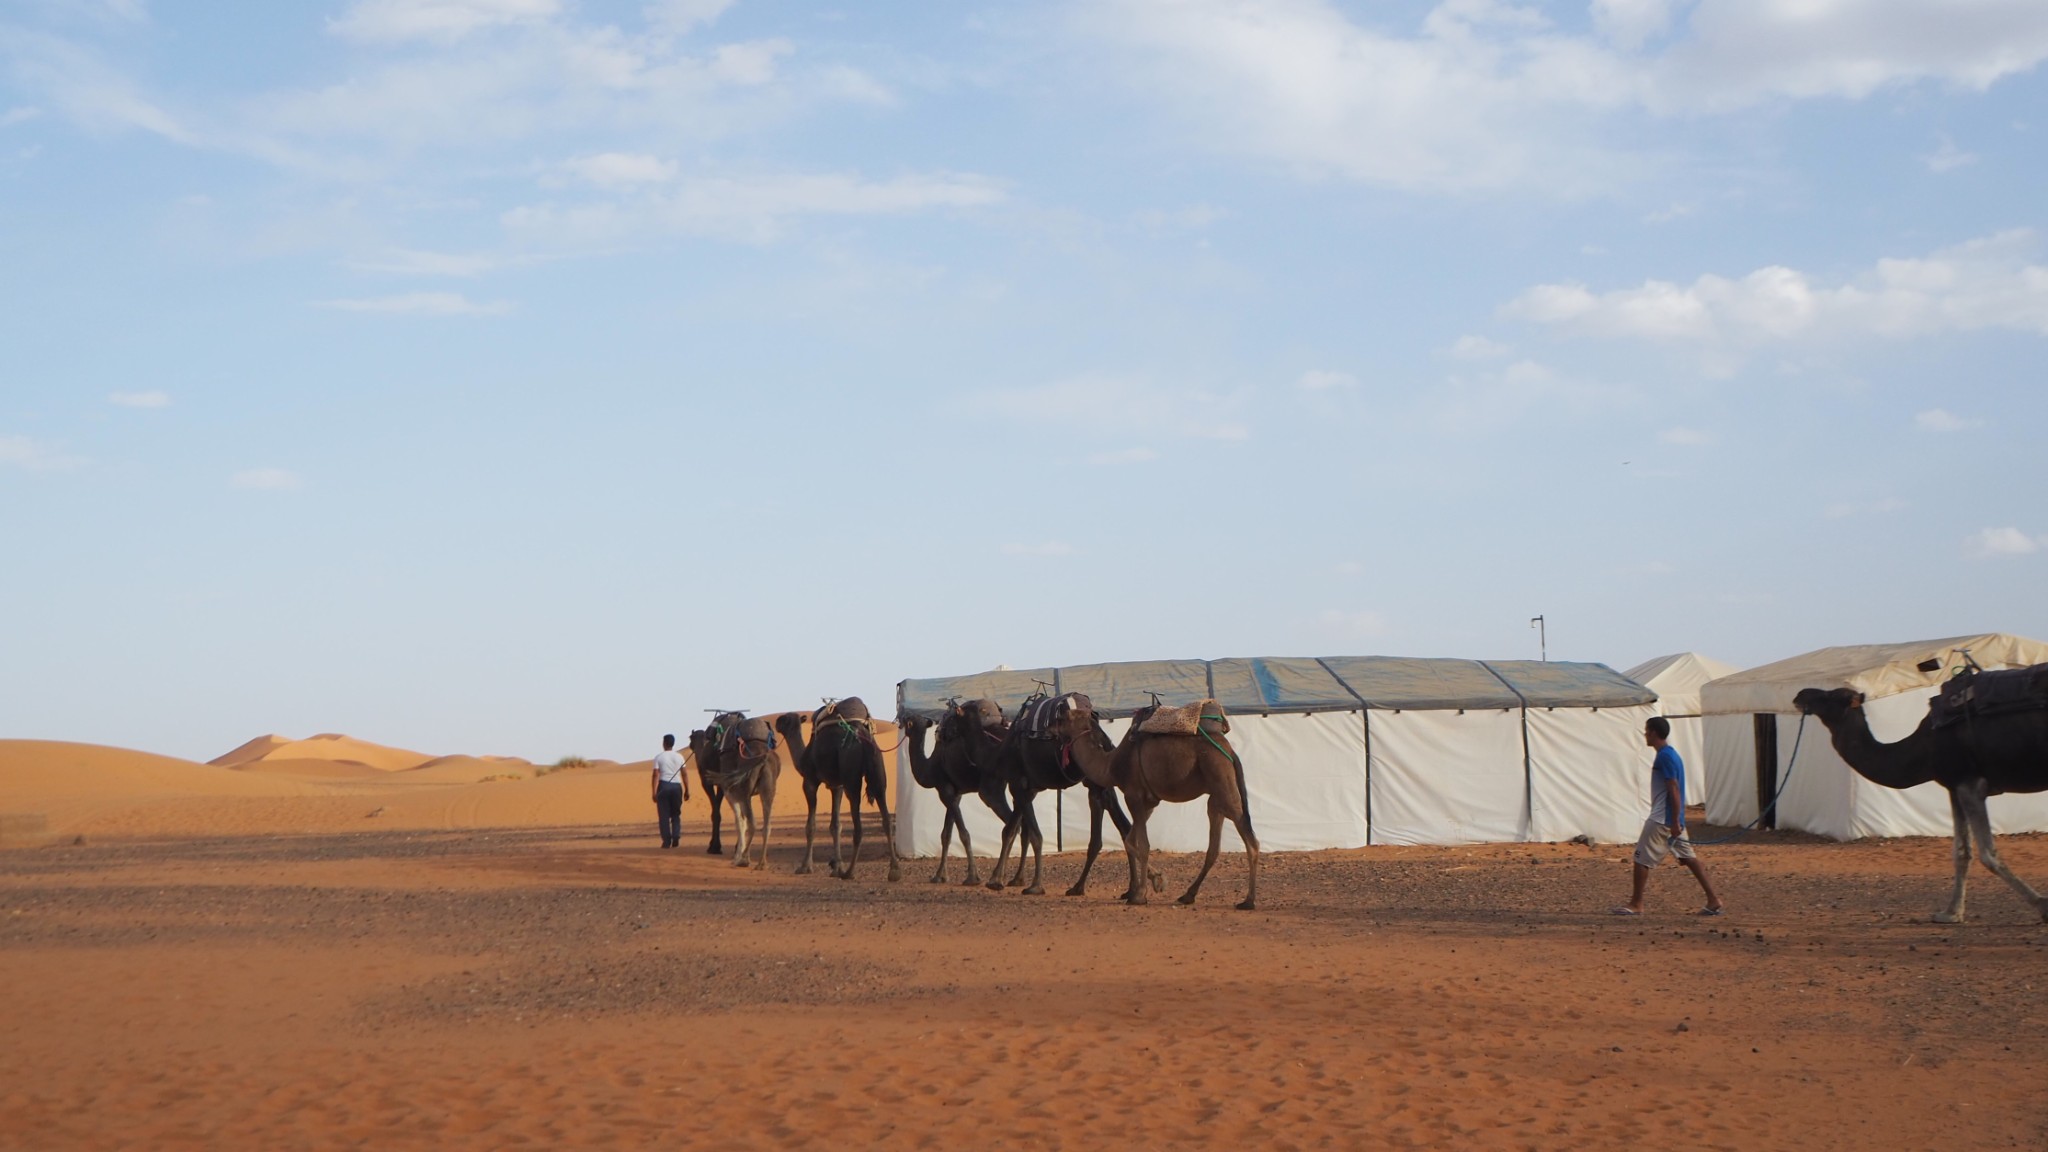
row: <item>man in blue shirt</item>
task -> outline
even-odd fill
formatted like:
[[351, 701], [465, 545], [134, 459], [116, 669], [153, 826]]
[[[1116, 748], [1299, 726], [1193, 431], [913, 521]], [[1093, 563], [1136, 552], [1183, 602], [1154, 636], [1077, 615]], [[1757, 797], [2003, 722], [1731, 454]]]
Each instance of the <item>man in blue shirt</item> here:
[[1645, 744], [1656, 750], [1651, 771], [1651, 808], [1634, 853], [1632, 898], [1628, 904], [1613, 908], [1616, 915], [1639, 915], [1642, 911], [1648, 874], [1667, 856], [1673, 856], [1692, 873], [1705, 893], [1706, 903], [1698, 915], [1721, 916], [1724, 907], [1702, 863], [1697, 858], [1685, 831], [1684, 768], [1678, 752], [1669, 746], [1670, 723], [1665, 717], [1650, 717], [1645, 726]]

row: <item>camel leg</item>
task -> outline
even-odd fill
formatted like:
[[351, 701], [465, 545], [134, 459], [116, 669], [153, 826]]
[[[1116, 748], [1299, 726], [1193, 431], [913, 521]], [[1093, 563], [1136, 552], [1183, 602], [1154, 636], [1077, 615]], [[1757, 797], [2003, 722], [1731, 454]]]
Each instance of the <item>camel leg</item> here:
[[1996, 849], [1984, 796], [1981, 791], [1973, 789], [1972, 795], [1965, 801], [1971, 826], [1976, 835], [1978, 851], [1982, 862], [2032, 905], [2044, 920], [2048, 920], [2048, 902], [2035, 890], [2009, 869]]
[[707, 784], [704, 788], [709, 801], [710, 817], [712, 826], [710, 842], [706, 854], [722, 855], [721, 833], [725, 806], [723, 790], [715, 788]]
[[1090, 804], [1090, 839], [1083, 868], [1078, 879], [1065, 893], [1069, 896], [1085, 896], [1087, 881], [1101, 849], [1102, 841], [1102, 823], [1104, 806], [1101, 795], [1096, 787], [1090, 785], [1087, 790]]
[[985, 791], [981, 793], [982, 799], [1003, 822], [1003, 833], [999, 856], [992, 869], [987, 885], [988, 889], [1000, 891], [1004, 886], [1002, 877], [1012, 845], [1020, 829], [1020, 815], [1004, 801], [999, 789], [993, 792]]
[[794, 872], [800, 875], [809, 874], [813, 871], [815, 830], [817, 811], [817, 782], [806, 781], [803, 787], [807, 805], [805, 851], [803, 859]]
[[1036, 829], [1035, 806], [1035, 793], [1012, 789], [1012, 803], [1016, 810], [1018, 825], [1018, 856], [1015, 870], [1008, 883], [1008, 887], [1020, 887], [1031, 837]]
[[844, 864], [841, 852], [841, 832], [840, 809], [842, 797], [842, 789], [836, 784], [829, 784], [832, 804], [830, 827], [833, 843], [832, 854], [829, 864], [829, 873], [835, 877], [840, 877]]
[[967, 868], [967, 876], [964, 884], [971, 886], [979, 882], [970, 836], [961, 807], [961, 798], [956, 792], [950, 803], [950, 811], [959, 833]]
[[950, 804], [942, 822], [941, 853], [936, 870], [929, 882], [935, 884], [947, 883], [946, 869], [954, 826], [955, 814]]
[[1251, 827], [1248, 815], [1241, 811], [1230, 816], [1246, 848], [1249, 876], [1247, 897], [1235, 907], [1240, 910], [1254, 910], [1256, 906], [1256, 892], [1259, 864], [1260, 848]]
[[[1104, 799], [1107, 812], [1126, 845], [1127, 854], [1130, 834], [1133, 826], [1131, 818], [1127, 816], [1118, 800], [1116, 789], [1104, 789]], [[1148, 863], [1146, 877], [1153, 892], [1160, 895], [1164, 893], [1163, 876], [1155, 870], [1151, 870]]]
[[[1035, 804], [1025, 808], [1021, 814], [1024, 820], [1026, 843], [1035, 862], [1031, 883], [1022, 890], [1022, 895], [1041, 895], [1045, 893], [1042, 885], [1043, 843], [1042, 831], [1037, 820]], [[1021, 880], [1026, 853], [1020, 847], [1018, 876]]]
[[1149, 903], [1148, 884], [1141, 882], [1141, 878], [1150, 876], [1148, 819], [1157, 802], [1142, 804], [1134, 799], [1131, 804], [1131, 825], [1125, 836], [1125, 841], [1130, 879], [1130, 887], [1124, 898], [1129, 905], [1144, 905]]
[[902, 879], [901, 858], [897, 855], [895, 837], [895, 823], [887, 805], [885, 793], [879, 788], [871, 787], [870, 792], [876, 802], [888, 852], [889, 867], [887, 880], [897, 882]]
[[750, 795], [739, 795], [734, 798], [735, 851], [732, 863], [735, 867], [744, 868], [748, 866], [753, 827], [752, 804]]
[[1954, 880], [1950, 901], [1946, 909], [1935, 914], [1933, 920], [1942, 923], [1963, 923], [1965, 918], [1967, 876], [1971, 860], [1970, 823], [1960, 795], [1955, 789], [1949, 789], [1949, 797], [1952, 811]]
[[849, 881], [853, 879], [860, 851], [863, 834], [863, 825], [859, 789], [856, 785], [846, 790], [852, 830], [851, 855], [841, 874], [841, 878]]
[[1203, 864], [1187, 891], [1179, 898], [1178, 903], [1191, 907], [1195, 902], [1200, 887], [1219, 856], [1221, 834], [1224, 816], [1212, 795], [1208, 809], [1210, 826], [1209, 843]]
[[772, 787], [768, 792], [764, 793], [761, 800], [760, 855], [759, 868], [765, 871], [768, 863], [772, 818], [773, 792]]

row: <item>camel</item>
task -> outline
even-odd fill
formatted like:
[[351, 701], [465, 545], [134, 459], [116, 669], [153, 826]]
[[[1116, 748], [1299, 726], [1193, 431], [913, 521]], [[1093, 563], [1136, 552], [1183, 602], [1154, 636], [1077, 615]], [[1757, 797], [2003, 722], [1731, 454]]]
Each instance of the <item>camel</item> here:
[[722, 855], [721, 833], [722, 829], [724, 790], [718, 781], [718, 772], [706, 732], [700, 729], [689, 732], [690, 759], [698, 774], [700, 785], [710, 807], [711, 835], [706, 854]]
[[957, 826], [967, 864], [966, 886], [980, 884], [969, 833], [959, 807], [963, 791], [957, 780], [969, 770], [959, 741], [963, 738], [960, 724], [954, 721], [963, 715], [955, 705], [941, 725], [940, 744], [928, 755], [925, 748], [925, 736], [932, 726], [931, 721], [921, 716], [906, 714], [898, 717], [901, 739], [907, 743], [912, 774], [919, 786], [937, 792], [947, 812], [942, 823], [941, 854], [931, 883], [945, 883], [952, 836]]
[[[1018, 866], [1008, 886], [1021, 884], [1027, 854], [1034, 864], [1031, 884], [1021, 890], [1024, 895], [1042, 895], [1043, 838], [1033, 802], [1041, 792], [1085, 784], [1090, 806], [1091, 838], [1080, 877], [1067, 891], [1068, 896], [1082, 896], [1102, 845], [1102, 816], [1107, 812], [1127, 846], [1131, 825], [1118, 801], [1111, 779], [1090, 777], [1070, 755], [1066, 742], [1058, 738], [1038, 738], [1025, 734], [1022, 718], [1043, 697], [1034, 697], [1019, 708], [1019, 721], [1000, 731], [985, 727], [980, 739], [967, 739], [963, 748], [979, 774], [979, 796], [1004, 822], [1002, 846], [987, 886], [994, 891], [1005, 887], [1002, 875], [1013, 843], [1018, 844]], [[1086, 707], [1087, 697], [1072, 693], [1053, 702], [1056, 710], [1071, 709], [1078, 702]], [[1160, 880], [1148, 869], [1141, 873], [1157, 885]]]
[[1185, 802], [1208, 796], [1209, 845], [1201, 869], [1178, 903], [1193, 906], [1199, 890], [1218, 858], [1224, 819], [1233, 823], [1245, 845], [1249, 875], [1247, 897], [1235, 907], [1241, 910], [1255, 909], [1259, 848], [1250, 817], [1242, 764], [1226, 738], [1227, 724], [1219, 709], [1201, 708], [1196, 732], [1182, 736], [1141, 732], [1139, 727], [1157, 706], [1137, 712], [1121, 746], [1111, 741], [1084, 696], [1068, 709], [1055, 726], [1073, 758], [1091, 780], [1109, 778], [1130, 805], [1131, 829], [1125, 834], [1126, 852], [1132, 880], [1127, 902], [1140, 905], [1148, 903], [1146, 891], [1136, 878], [1150, 872], [1147, 821], [1160, 802]]
[[[732, 806], [736, 837], [733, 863], [737, 867], [766, 868], [771, 815], [780, 762], [773, 744], [773, 729], [765, 719], [747, 717], [736, 711], [718, 714], [705, 734], [717, 780], [727, 802]], [[751, 858], [755, 829], [753, 802], [756, 796], [760, 798], [760, 861], [756, 865]]]
[[[894, 823], [886, 802], [886, 770], [881, 752], [875, 740], [867, 707], [858, 697], [849, 697], [820, 709], [812, 718], [812, 739], [807, 745], [803, 737], [804, 717], [794, 713], [783, 714], [775, 725], [790, 743], [792, 756], [802, 774], [809, 813], [806, 826], [806, 855], [797, 873], [808, 873], [811, 868], [817, 790], [821, 783], [831, 791], [833, 852], [828, 866], [833, 877], [853, 880], [863, 836], [861, 807], [864, 789], [879, 809], [888, 850], [890, 882], [901, 880], [901, 864], [895, 848]], [[848, 803], [853, 827], [851, 856], [841, 865], [839, 850], [839, 805], [842, 793]]]
[[2048, 665], [2037, 665], [2019, 674], [2033, 677], [2030, 686], [2042, 703], [2009, 711], [1976, 715], [1959, 714], [1952, 722], [1938, 722], [1934, 706], [1915, 731], [1896, 743], [1879, 743], [1870, 731], [1862, 694], [1846, 689], [1802, 689], [1793, 700], [1800, 712], [1818, 717], [1828, 729], [1837, 754], [1858, 774], [1883, 787], [1903, 789], [1934, 780], [1948, 791], [1952, 813], [1954, 881], [1949, 905], [1933, 917], [1940, 923], [1963, 923], [1972, 835], [1986, 867], [2005, 881], [2048, 921], [2048, 901], [2010, 870], [1996, 851], [1986, 801], [1992, 795], [2048, 791]]

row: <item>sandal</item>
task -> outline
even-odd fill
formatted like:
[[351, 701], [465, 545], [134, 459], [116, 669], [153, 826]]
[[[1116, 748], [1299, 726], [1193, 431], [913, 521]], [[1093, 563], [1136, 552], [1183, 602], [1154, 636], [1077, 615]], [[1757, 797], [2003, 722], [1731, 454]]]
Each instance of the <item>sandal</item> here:
[[1610, 915], [1621, 916], [1637, 916], [1641, 914], [1638, 911], [1627, 906], [1615, 906], [1610, 909]]
[[1701, 917], [1718, 917], [1724, 915], [1725, 908], [1716, 906], [1718, 907], [1706, 907], [1699, 910], [1696, 914]]

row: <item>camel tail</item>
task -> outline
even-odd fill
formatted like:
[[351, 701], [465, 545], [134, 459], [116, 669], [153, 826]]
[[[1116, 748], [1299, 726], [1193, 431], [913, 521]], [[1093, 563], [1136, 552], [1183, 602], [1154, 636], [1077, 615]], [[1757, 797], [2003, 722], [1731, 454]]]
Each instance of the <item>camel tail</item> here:
[[1244, 811], [1245, 829], [1256, 839], [1250, 808], [1249, 795], [1241, 760], [1236, 754], [1233, 747], [1231, 757], [1237, 786], [1240, 793], [1240, 801]]

